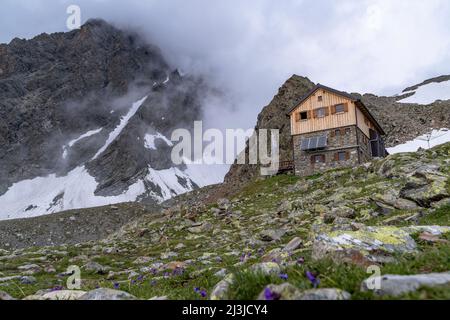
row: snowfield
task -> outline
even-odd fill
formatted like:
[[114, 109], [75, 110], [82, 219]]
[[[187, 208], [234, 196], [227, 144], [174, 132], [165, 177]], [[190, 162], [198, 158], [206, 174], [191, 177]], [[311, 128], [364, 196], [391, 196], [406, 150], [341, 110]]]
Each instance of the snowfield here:
[[450, 130], [445, 128], [438, 130], [433, 130], [429, 133], [418, 137], [411, 141], [395, 146], [386, 150], [391, 154], [401, 153], [408, 152], [416, 152], [419, 148], [428, 149], [445, 143], [450, 142]]
[[445, 81], [438, 83], [431, 83], [426, 85], [420, 86], [417, 90], [405, 92], [401, 93], [404, 94], [414, 92], [414, 95], [398, 101], [398, 102], [403, 103], [431, 104], [437, 100], [450, 100], [450, 81]]

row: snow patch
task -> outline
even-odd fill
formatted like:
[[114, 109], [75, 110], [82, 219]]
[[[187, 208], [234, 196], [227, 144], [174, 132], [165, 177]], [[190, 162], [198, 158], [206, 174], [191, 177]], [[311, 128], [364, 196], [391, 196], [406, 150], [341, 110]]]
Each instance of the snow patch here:
[[450, 142], [450, 130], [445, 128], [438, 130], [433, 130], [429, 133], [425, 134], [403, 144], [401, 144], [391, 148], [387, 148], [387, 151], [391, 154], [401, 153], [408, 152], [416, 152], [420, 148], [424, 149], [428, 149], [445, 143]]
[[159, 132], [158, 133], [151, 135], [153, 134], [146, 134], [145, 137], [145, 147], [148, 149], [154, 150], [158, 149], [156, 147], [155, 141], [158, 139], [160, 139], [162, 140], [169, 146], [173, 146], [173, 142]]
[[75, 144], [84, 139], [94, 135], [97, 134], [103, 130], [104, 129], [100, 128], [96, 130], [94, 130], [88, 131], [88, 132], [75, 139], [70, 141], [68, 144], [63, 146], [63, 156], [64, 160], [66, 158], [68, 153], [68, 149], [72, 148]]
[[421, 86], [415, 91], [408, 91], [401, 94], [415, 93], [411, 96], [400, 100], [397, 102], [406, 103], [430, 104], [438, 100], [450, 100], [450, 81], [445, 81], [438, 83], [432, 83]]
[[134, 103], [129, 111], [125, 116], [121, 118], [121, 120], [119, 124], [110, 134], [106, 142], [103, 147], [99, 150], [93, 158], [93, 160], [94, 160], [103, 153], [116, 138], [120, 135], [123, 130], [127, 125], [130, 119], [134, 116], [141, 106], [144, 103], [148, 96], [147, 96], [142, 99]]

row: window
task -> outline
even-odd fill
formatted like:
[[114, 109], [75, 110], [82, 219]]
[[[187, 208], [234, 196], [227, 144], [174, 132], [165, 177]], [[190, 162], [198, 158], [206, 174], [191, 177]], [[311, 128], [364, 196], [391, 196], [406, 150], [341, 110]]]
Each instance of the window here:
[[351, 133], [351, 129], [350, 128], [346, 128], [345, 130], [345, 134], [348, 135], [352, 134]]
[[345, 112], [345, 108], [344, 104], [339, 104], [335, 106], [336, 113], [341, 113]]
[[343, 151], [335, 153], [335, 161], [339, 161], [339, 162], [348, 160], [350, 159], [350, 155], [348, 151]]
[[338, 137], [340, 136], [341, 132], [341, 130], [340, 129], [336, 129], [335, 132], [335, 136]]
[[329, 112], [328, 114], [328, 108], [319, 108], [314, 110], [314, 114], [316, 118], [322, 118], [326, 116], [328, 116]]
[[308, 112], [304, 111], [306, 112], [301, 112], [300, 115], [300, 120], [307, 120], [308, 118]]
[[319, 163], [325, 163], [325, 155], [313, 155], [311, 158], [311, 160], [312, 164]]
[[323, 96], [318, 96], [318, 101], [321, 102], [323, 101]]
[[339, 152], [338, 155], [338, 160], [341, 161], [345, 161], [347, 156], [347, 153], [345, 152]]

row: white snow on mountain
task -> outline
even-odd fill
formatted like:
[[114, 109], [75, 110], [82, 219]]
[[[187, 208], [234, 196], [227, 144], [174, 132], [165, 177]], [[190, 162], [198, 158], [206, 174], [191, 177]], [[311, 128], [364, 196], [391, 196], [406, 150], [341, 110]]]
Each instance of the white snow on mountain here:
[[70, 141], [68, 144], [63, 146], [63, 158], [65, 159], [67, 157], [68, 149], [72, 148], [75, 144], [84, 139], [94, 135], [97, 134], [102, 131], [102, 128], [98, 128], [100, 129], [94, 130], [88, 131], [88, 132], [75, 139]]
[[110, 134], [107, 140], [104, 145], [96, 154], [93, 158], [93, 160], [94, 160], [104, 152], [115, 139], [119, 136], [122, 131], [127, 125], [129, 121], [136, 113], [147, 98], [147, 96], [142, 99], [134, 103], [129, 111], [125, 116], [121, 118], [121, 120], [119, 124]]
[[150, 168], [147, 176], [130, 186], [122, 195], [104, 197], [95, 195], [98, 184], [95, 179], [88, 172], [84, 166], [71, 170], [66, 176], [57, 177], [53, 174], [46, 177], [39, 177], [34, 179], [21, 181], [13, 185], [5, 194], [0, 197], [0, 220], [32, 217], [59, 212], [67, 210], [101, 206], [124, 202], [136, 201], [141, 196], [148, 192], [144, 182], [150, 182], [162, 189], [160, 194], [149, 192], [152, 197], [159, 202], [169, 199], [174, 196], [192, 191], [195, 187], [188, 173], [176, 168], [172, 168], [164, 170], [155, 170]]
[[404, 99], [398, 101], [398, 102], [405, 103], [430, 104], [438, 100], [450, 100], [450, 81], [446, 81], [438, 83], [432, 83], [421, 86], [416, 90], [405, 92], [401, 94], [414, 93], [413, 95]]
[[173, 142], [159, 132], [155, 134], [146, 134], [145, 137], [145, 147], [148, 149], [154, 150], [158, 149], [156, 147], [155, 141], [159, 139], [163, 140], [168, 146], [173, 146]]
[[[147, 175], [136, 182], [120, 195], [106, 197], [94, 195], [99, 183], [91, 176], [84, 165], [74, 169], [64, 176], [51, 175], [18, 182], [12, 185], [5, 194], [0, 196], [0, 220], [26, 218], [68, 210], [95, 207], [124, 202], [138, 201], [141, 196], [150, 196], [156, 201], [161, 202], [169, 199], [174, 196], [194, 190], [196, 186], [202, 187], [221, 182], [230, 166], [193, 164], [189, 163], [184, 170], [174, 167], [163, 170], [155, 170], [149, 166]], [[96, 154], [94, 159], [103, 153], [114, 140], [118, 137], [129, 121], [136, 113], [147, 97], [134, 103], [128, 113], [122, 118], [120, 123], [110, 134], [105, 144]], [[144, 143], [148, 149], [156, 149], [155, 140], [160, 139], [170, 146], [174, 144], [166, 137], [158, 132], [152, 135], [146, 135]], [[64, 156], [67, 156], [67, 150], [84, 139], [100, 132], [102, 128], [90, 131], [71, 141], [64, 148]], [[148, 189], [149, 183], [159, 187], [160, 192]]]
[[438, 130], [433, 130], [427, 134], [418, 137], [411, 141], [395, 146], [386, 150], [391, 154], [401, 153], [408, 152], [416, 152], [419, 148], [428, 149], [445, 143], [450, 142], [450, 130], [445, 128]]

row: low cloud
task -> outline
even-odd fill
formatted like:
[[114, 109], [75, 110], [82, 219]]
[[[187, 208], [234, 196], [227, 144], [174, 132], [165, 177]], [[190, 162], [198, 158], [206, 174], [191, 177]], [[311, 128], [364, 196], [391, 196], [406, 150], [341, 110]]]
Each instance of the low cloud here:
[[0, 15], [0, 42], [7, 42], [16, 36], [29, 38], [41, 32], [65, 31], [66, 9], [69, 4], [77, 4], [82, 8], [82, 21], [95, 17], [100, 17], [123, 28], [138, 29], [148, 40], [161, 48], [165, 56], [174, 67], [180, 67], [186, 72], [203, 74], [214, 86], [226, 93], [226, 106], [220, 101], [212, 101], [209, 111], [211, 125], [218, 127], [252, 127], [261, 108], [268, 103], [281, 84], [293, 73], [308, 76], [311, 80], [352, 92], [370, 92], [389, 95], [399, 92], [405, 87], [433, 76], [449, 73], [450, 47], [450, 3], [445, 0], [377, 0], [307, 1], [303, 0], [271, 1], [267, 0], [251, 1], [228, 0], [224, 1], [196, 0], [147, 1], [133, 0], [127, 1], [111, 0], [47, 1], [3, 0]]

